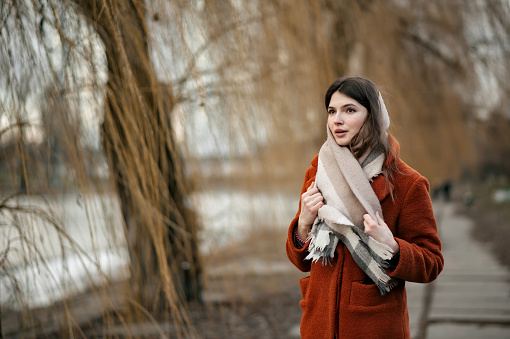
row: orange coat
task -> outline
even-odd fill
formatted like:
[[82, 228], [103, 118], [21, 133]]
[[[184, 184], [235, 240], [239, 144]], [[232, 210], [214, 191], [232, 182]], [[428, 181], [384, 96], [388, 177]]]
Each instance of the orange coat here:
[[[288, 259], [302, 272], [310, 272], [309, 276], [300, 280], [300, 285], [303, 298], [299, 303], [302, 309], [301, 332], [302, 338], [393, 338], [411, 338], [410, 334], [405, 281], [424, 283], [432, 282], [442, 270], [444, 263], [431, 201], [429, 194], [429, 184], [426, 179], [399, 159], [387, 159], [387, 163], [391, 161], [397, 161], [397, 170], [393, 178], [393, 189], [394, 201], [390, 196], [384, 176], [380, 175], [373, 180], [372, 187], [381, 204], [384, 219], [396, 238], [400, 248], [397, 266], [388, 275], [399, 280], [399, 284], [390, 292], [382, 296], [375, 285], [355, 262], [347, 248], [340, 241], [330, 265], [323, 265], [321, 261], [312, 264], [310, 260], [304, 259], [308, 253], [308, 243], [299, 250], [294, 243], [294, 229], [297, 225], [300, 210], [290, 225], [286, 246]], [[306, 173], [302, 194], [316, 178], [318, 157], [316, 155]], [[400, 148], [398, 142], [390, 136], [390, 142], [398, 155]]]

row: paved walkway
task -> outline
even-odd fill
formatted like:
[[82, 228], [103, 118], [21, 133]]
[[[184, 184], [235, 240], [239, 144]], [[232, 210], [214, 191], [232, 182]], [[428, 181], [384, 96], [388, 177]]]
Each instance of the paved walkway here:
[[407, 288], [411, 330], [412, 338], [420, 338], [420, 320], [423, 314], [424, 299], [427, 289], [432, 290], [431, 296], [430, 310], [426, 319], [428, 324], [425, 338], [433, 339], [438, 338], [454, 339], [459, 338], [465, 339], [510, 338], [510, 271], [498, 263], [487, 247], [473, 239], [471, 235], [472, 221], [468, 218], [455, 213], [455, 204], [438, 202], [434, 206], [439, 227], [440, 236], [443, 244], [442, 252], [445, 258], [445, 268], [437, 280], [430, 285], [408, 283]]

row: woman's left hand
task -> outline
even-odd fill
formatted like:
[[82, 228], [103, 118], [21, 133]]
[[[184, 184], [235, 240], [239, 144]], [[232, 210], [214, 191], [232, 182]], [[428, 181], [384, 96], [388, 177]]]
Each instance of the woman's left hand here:
[[365, 233], [367, 234], [379, 242], [388, 245], [392, 249], [395, 255], [399, 250], [399, 246], [387, 224], [383, 221], [378, 212], [374, 212], [377, 220], [376, 222], [369, 214], [364, 214], [364, 219]]

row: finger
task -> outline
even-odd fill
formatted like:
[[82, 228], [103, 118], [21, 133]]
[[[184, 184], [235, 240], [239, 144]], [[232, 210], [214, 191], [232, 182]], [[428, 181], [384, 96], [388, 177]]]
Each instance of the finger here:
[[311, 203], [307, 205], [307, 207], [310, 212], [317, 213], [320, 208], [324, 205], [322, 201], [320, 201], [316, 203]]
[[371, 228], [377, 226], [377, 224], [373, 218], [368, 214], [365, 214], [364, 217], [364, 223], [370, 227]]
[[309, 192], [304, 198], [307, 203], [314, 203], [314, 204], [319, 201], [322, 201], [323, 198], [321, 194], [314, 194], [310, 195]]
[[301, 197], [304, 199], [308, 197], [311, 197], [313, 195], [313, 191], [310, 190], [310, 188], [302, 194]]
[[365, 221], [369, 222], [373, 222], [374, 221], [372, 217], [367, 213], [363, 215], [363, 217]]
[[313, 187], [311, 188], [306, 192], [309, 193], [311, 195], [313, 195], [319, 193], [320, 193], [320, 192], [317, 187]]
[[316, 194], [315, 194], [310, 197], [312, 201], [316, 203], [320, 201], [323, 201], [323, 197], [322, 194], [318, 193]]
[[380, 221], [384, 221], [380, 218], [382, 217], [380, 216], [378, 211], [375, 211], [375, 216], [379, 222], [380, 219]]
[[310, 186], [308, 187], [307, 191], [308, 191], [314, 188], [314, 186], [315, 182], [313, 181], [312, 181]]
[[312, 206], [312, 209], [315, 211], [317, 211], [325, 204], [321, 201]]
[[384, 225], [385, 223], [383, 219], [381, 217], [378, 212], [374, 213], [376, 214], [376, 217], [379, 225]]
[[365, 220], [364, 222], [365, 232], [368, 232], [366, 233], [370, 232], [370, 231], [372, 228], [371, 224]]

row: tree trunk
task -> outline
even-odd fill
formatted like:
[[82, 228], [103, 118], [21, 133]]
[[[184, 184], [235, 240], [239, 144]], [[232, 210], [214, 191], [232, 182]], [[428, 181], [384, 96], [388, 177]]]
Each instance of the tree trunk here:
[[102, 131], [103, 143], [119, 195], [123, 217], [125, 222], [129, 253], [131, 258], [131, 275], [132, 285], [137, 301], [151, 311], [167, 303], [171, 306], [181, 299], [200, 300], [200, 267], [197, 242], [197, 224], [193, 213], [185, 207], [184, 198], [189, 186], [182, 172], [182, 164], [173, 136], [170, 120], [170, 113], [174, 105], [172, 89], [159, 85], [149, 54], [147, 25], [143, 1], [94, 1], [74, 0], [95, 28], [104, 43], [108, 65], [108, 78], [106, 100]]

